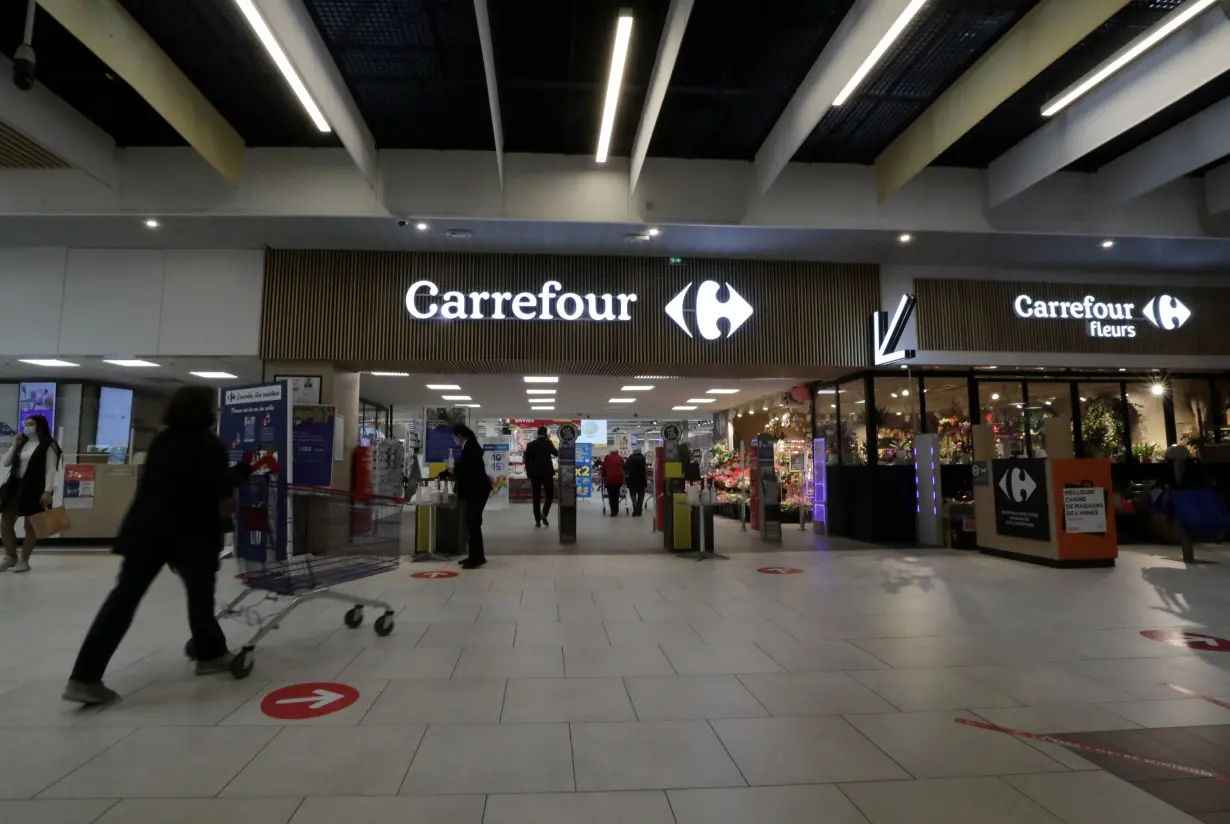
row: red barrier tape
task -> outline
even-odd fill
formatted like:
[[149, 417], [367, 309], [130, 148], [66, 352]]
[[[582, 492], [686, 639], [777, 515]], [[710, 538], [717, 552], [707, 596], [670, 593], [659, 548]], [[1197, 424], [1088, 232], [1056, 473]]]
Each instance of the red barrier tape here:
[[1222, 708], [1230, 710], [1230, 702], [1226, 702], [1216, 698], [1195, 692], [1182, 686], [1164, 682], [1160, 682], [1162, 686], [1172, 689], [1188, 697], [1198, 699]]
[[1116, 758], [1224, 782], [1230, 783], [1230, 775], [1216, 772], [1201, 768], [1187, 766], [1136, 755], [1117, 750], [1074, 742], [1049, 736], [1001, 727], [993, 724], [956, 717], [955, 722], [963, 725], [1056, 745], [1070, 749]]

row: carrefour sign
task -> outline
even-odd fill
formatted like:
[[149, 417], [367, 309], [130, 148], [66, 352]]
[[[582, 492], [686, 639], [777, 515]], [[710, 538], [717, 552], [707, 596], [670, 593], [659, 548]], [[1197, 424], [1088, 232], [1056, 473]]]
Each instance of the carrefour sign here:
[[523, 292], [478, 291], [466, 293], [455, 291], [442, 292], [436, 283], [421, 279], [410, 286], [405, 297], [406, 310], [416, 319], [424, 320], [438, 318], [449, 320], [483, 319], [550, 320], [576, 321], [583, 319], [594, 321], [631, 321], [630, 306], [638, 300], [636, 294], [578, 294], [564, 291], [561, 282], [548, 280], [537, 293]]
[[1159, 330], [1172, 331], [1181, 328], [1193, 314], [1178, 298], [1167, 295], [1150, 298], [1137, 315], [1137, 304], [1128, 302], [1104, 302], [1089, 294], [1079, 301], [1058, 301], [1037, 299], [1025, 293], [1016, 297], [1013, 303], [1014, 314], [1023, 319], [1078, 320], [1086, 324], [1087, 335], [1097, 338], [1136, 338], [1136, 321], [1145, 320]]

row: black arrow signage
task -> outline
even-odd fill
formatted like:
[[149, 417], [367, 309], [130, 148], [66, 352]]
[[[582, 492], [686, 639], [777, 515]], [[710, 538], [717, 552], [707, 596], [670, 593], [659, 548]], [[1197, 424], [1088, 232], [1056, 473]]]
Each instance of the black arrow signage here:
[[916, 300], [915, 295], [905, 294], [902, 298], [891, 320], [886, 312], [878, 311], [872, 313], [873, 365], [880, 366], [914, 358], [915, 350], [898, 350], [897, 347], [915, 308]]

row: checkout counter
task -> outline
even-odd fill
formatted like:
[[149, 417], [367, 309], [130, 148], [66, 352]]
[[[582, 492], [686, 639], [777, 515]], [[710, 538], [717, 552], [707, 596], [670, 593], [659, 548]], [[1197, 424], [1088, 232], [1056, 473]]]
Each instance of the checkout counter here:
[[[56, 505], [64, 505], [72, 527], [39, 543], [46, 546], [110, 546], [118, 534], [121, 523], [135, 495], [145, 453], [136, 454], [134, 462], [113, 464], [107, 462], [109, 456], [103, 452], [64, 457], [74, 462], [63, 464], [59, 473]], [[25, 523], [18, 521], [19, 534]]]
[[973, 426], [974, 462], [979, 465], [974, 474], [974, 501], [977, 543], [980, 552], [1056, 567], [1086, 567], [1113, 566], [1119, 552], [1112, 499], [1111, 465], [1108, 459], [1079, 459], [1072, 457], [1071, 421], [1065, 415], [1046, 420], [1046, 443], [1050, 452], [1046, 458], [996, 458], [994, 432], [988, 425]]

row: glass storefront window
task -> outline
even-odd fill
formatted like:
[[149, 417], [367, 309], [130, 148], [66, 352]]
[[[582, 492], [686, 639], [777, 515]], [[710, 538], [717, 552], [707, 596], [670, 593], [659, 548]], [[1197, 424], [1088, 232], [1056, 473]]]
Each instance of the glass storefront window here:
[[936, 433], [939, 437], [941, 462], [952, 464], [970, 462], [972, 454], [971, 424], [969, 408], [968, 382], [963, 378], [943, 378], [926, 376], [924, 382], [927, 413], [927, 431]]
[[1131, 447], [1134, 458], [1141, 463], [1155, 463], [1163, 460], [1167, 444], [1165, 418], [1163, 406], [1166, 395], [1172, 391], [1171, 387], [1160, 380], [1129, 382], [1127, 386], [1128, 411], [1131, 430]]
[[1210, 408], [1210, 388], [1209, 381], [1203, 377], [1193, 379], [1174, 379], [1169, 382], [1174, 403], [1175, 428], [1178, 444], [1185, 446], [1196, 456], [1202, 443], [1213, 442], [1211, 429], [1215, 424], [1211, 421]]
[[834, 386], [827, 386], [818, 390], [815, 404], [816, 414], [816, 422], [815, 437], [823, 438], [825, 442], [826, 453], [825, 460], [826, 464], [837, 464], [839, 447], [838, 434], [839, 429], [838, 412], [839, 396], [841, 401], [845, 401], [845, 392]]
[[[1045, 457], [1049, 455], [1048, 446], [1064, 455], [1071, 448], [1072, 432], [1071, 423], [1072, 417], [1070, 384], [1066, 382], [1050, 382], [1030, 381], [1025, 389], [1029, 400], [1026, 410], [1026, 420], [1029, 427], [1031, 448], [1034, 457]], [[1064, 429], [1070, 445], [1066, 448], [1060, 449], [1059, 445], [1047, 445], [1047, 421], [1061, 416], [1066, 417], [1070, 424]]]
[[1126, 455], [1125, 413], [1118, 383], [1082, 383], [1078, 383], [1083, 449], [1083, 457], [1108, 458], [1115, 462], [1124, 462]]
[[866, 432], [866, 419], [867, 409], [863, 379], [859, 379], [839, 385], [841, 414], [840, 427], [841, 460], [844, 465], [862, 465], [867, 463]]
[[875, 421], [879, 464], [887, 465], [912, 463], [914, 456], [914, 435], [919, 430], [917, 426], [920, 402], [917, 379], [902, 377], [877, 377], [875, 379]]
[[1027, 455], [1024, 421], [1024, 401], [1021, 382], [979, 382], [980, 416], [978, 423], [992, 427], [996, 453], [993, 457], [1003, 458], [1014, 457], [1023, 457]]

